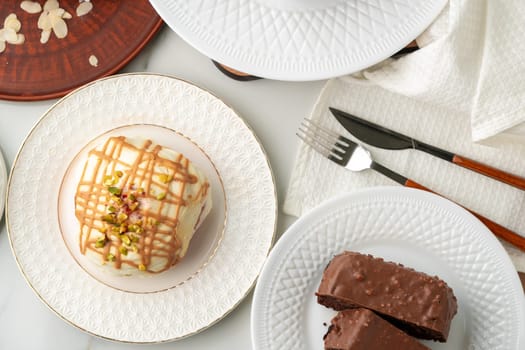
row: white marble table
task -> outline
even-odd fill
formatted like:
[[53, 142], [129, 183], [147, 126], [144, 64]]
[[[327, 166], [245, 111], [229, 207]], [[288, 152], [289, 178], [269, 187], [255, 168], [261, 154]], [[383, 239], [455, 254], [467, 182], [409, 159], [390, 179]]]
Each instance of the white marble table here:
[[[164, 28], [159, 35], [123, 72], [144, 71], [168, 74], [191, 81], [215, 94], [236, 110], [254, 130], [268, 153], [276, 180], [279, 203], [283, 202], [296, 151], [297, 141], [294, 134], [302, 118], [308, 115], [324, 82], [294, 83], [263, 80], [248, 82], [238, 82], [227, 77], [218, 71], [210, 60], [192, 48], [168, 29]], [[4, 219], [0, 223], [0, 349], [78, 350], [157, 349], [215, 349], [251, 349], [250, 328], [250, 316], [252, 293], [228, 316], [212, 327], [192, 337], [175, 342], [155, 345], [134, 345], [109, 342], [86, 334], [60, 319], [41, 302], [22, 277], [11, 252]], [[9, 168], [26, 135], [37, 120], [55, 101], [51, 100], [39, 102], [14, 102], [0, 101], [0, 147]], [[295, 219], [280, 213], [277, 228], [278, 238]]]
[[[284, 199], [297, 145], [295, 131], [301, 119], [309, 113], [324, 82], [292, 83], [264, 80], [249, 82], [238, 82], [227, 77], [218, 71], [210, 60], [192, 48], [166, 27], [156, 38], [123, 72], [144, 71], [168, 74], [188, 80], [209, 90], [235, 109], [254, 130], [260, 139], [269, 156], [276, 180], [279, 203]], [[0, 224], [0, 349], [76, 350], [81, 349], [101, 350], [124, 349], [216, 349], [251, 349], [250, 328], [250, 314], [252, 293], [231, 313], [223, 320], [209, 329], [191, 337], [177, 342], [155, 345], [132, 345], [109, 342], [86, 334], [65, 322], [44, 305], [24, 280], [12, 255], [3, 218]], [[26, 135], [37, 120], [55, 101], [51, 100], [39, 102], [14, 102], [0, 101], [0, 147], [9, 168]], [[279, 237], [293, 219], [280, 213], [277, 231]]]

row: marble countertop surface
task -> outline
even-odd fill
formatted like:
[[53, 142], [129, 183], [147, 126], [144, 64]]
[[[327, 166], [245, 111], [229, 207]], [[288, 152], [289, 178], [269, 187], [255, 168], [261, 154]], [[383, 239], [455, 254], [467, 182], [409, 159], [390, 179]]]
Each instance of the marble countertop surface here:
[[[212, 61], [191, 47], [165, 26], [153, 41], [121, 72], [152, 72], [166, 74], [187, 80], [210, 91], [236, 110], [255, 131], [267, 153], [275, 176], [280, 210], [286, 191], [298, 143], [295, 134], [301, 120], [309, 114], [325, 82], [321, 81], [296, 83], [265, 80], [240, 82], [227, 77], [216, 69]], [[79, 350], [160, 349], [212, 349], [216, 350], [251, 349], [250, 328], [250, 314], [253, 290], [240, 305], [222, 320], [210, 328], [183, 340], [155, 345], [139, 345], [115, 343], [89, 335], [63, 321], [42, 303], [23, 278], [13, 257], [9, 244], [4, 218], [0, 223], [0, 349]], [[9, 169], [23, 140], [33, 125], [56, 100], [34, 102], [18, 102], [0, 101], [0, 147]], [[278, 238], [295, 219], [279, 211], [276, 237]]]
[[[227, 77], [216, 69], [211, 60], [198, 52], [165, 26], [143, 52], [126, 67], [122, 72], [153, 72], [167, 74], [190, 81], [210, 91], [236, 110], [255, 131], [267, 153], [275, 176], [279, 203], [283, 202], [297, 146], [295, 131], [303, 117], [309, 114], [324, 82], [295, 83], [264, 80], [240, 82]], [[134, 345], [111, 342], [86, 334], [62, 320], [42, 303], [23, 278], [13, 257], [8, 240], [4, 217], [0, 223], [0, 349], [80, 350], [155, 349], [251, 349], [250, 328], [250, 313], [253, 290], [236, 309], [214, 326], [196, 335], [176, 342], [153, 345]], [[33, 125], [56, 100], [34, 102], [18, 102], [0, 101], [0, 148], [9, 169], [23, 140]], [[295, 219], [280, 212], [277, 227], [278, 238]]]

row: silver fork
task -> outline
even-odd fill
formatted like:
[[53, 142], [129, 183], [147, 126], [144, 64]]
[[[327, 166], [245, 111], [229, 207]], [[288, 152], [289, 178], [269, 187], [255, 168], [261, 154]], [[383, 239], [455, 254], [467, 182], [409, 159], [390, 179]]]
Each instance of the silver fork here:
[[[404, 186], [418, 189], [438, 194], [416, 182], [393, 171], [374, 161], [369, 151], [351, 140], [310, 120], [305, 119], [299, 128], [297, 136], [316, 151], [330, 160], [343, 167], [354, 172], [369, 169], [375, 170], [389, 178]], [[498, 237], [525, 251], [525, 238], [514, 232], [469, 209], [464, 207], [468, 211], [475, 216], [482, 222]]]

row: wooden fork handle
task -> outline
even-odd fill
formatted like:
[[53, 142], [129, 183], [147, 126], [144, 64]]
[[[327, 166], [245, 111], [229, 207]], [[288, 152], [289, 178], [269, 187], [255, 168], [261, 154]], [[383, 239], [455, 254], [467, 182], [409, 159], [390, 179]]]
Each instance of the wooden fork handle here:
[[[491, 230], [493, 234], [502, 239], [515, 246], [525, 252], [525, 237], [522, 236], [508, 229], [477, 213], [462, 206], [465, 209], [475, 216]], [[433, 193], [438, 194], [427, 188], [409, 179], [407, 179], [404, 184], [404, 186], [418, 189]]]
[[494, 168], [476, 161], [457, 155], [453, 155], [452, 162], [460, 166], [474, 171], [490, 177], [510, 185], [525, 191], [525, 178], [505, 172], [499, 169]]

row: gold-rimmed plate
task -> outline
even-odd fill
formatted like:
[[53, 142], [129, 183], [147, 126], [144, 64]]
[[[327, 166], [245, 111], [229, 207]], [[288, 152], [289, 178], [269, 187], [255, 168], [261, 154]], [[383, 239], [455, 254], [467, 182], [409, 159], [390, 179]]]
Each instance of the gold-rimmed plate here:
[[[128, 74], [103, 79], [90, 84], [66, 96], [44, 114], [25, 140], [15, 160], [7, 189], [7, 224], [11, 246], [21, 271], [29, 284], [43, 302], [64, 319], [82, 330], [107, 339], [126, 342], [151, 343], [175, 340], [197, 333], [224, 317], [245, 297], [253, 285], [271, 246], [275, 230], [276, 214], [275, 185], [265, 153], [252, 131], [233, 110], [211, 94], [191, 84], [171, 77], [151, 74]], [[154, 283], [146, 277], [142, 281], [106, 280], [86, 269], [72, 254], [61, 234], [71, 231], [62, 224], [59, 213], [68, 209], [68, 183], [74, 182], [75, 161], [90, 144], [114, 133], [143, 136], [172, 147], [187, 147], [194, 160], [208, 172], [216, 172], [216, 181], [223, 184], [214, 195], [214, 207], [222, 198], [225, 210], [216, 212], [217, 219], [197, 232], [204, 237], [195, 247], [198, 252], [179, 276], [169, 276]]]

